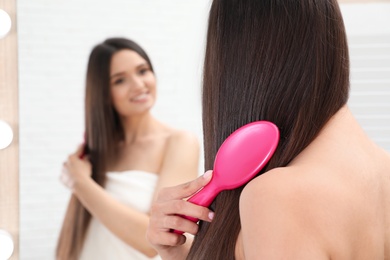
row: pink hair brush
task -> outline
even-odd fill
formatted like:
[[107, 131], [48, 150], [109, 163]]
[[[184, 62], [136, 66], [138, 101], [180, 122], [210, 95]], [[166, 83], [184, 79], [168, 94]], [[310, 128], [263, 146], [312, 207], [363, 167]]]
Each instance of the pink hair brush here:
[[[237, 188], [248, 182], [257, 175], [268, 162], [272, 156], [276, 149], [279, 141], [279, 130], [273, 123], [266, 121], [256, 121], [243, 126], [238, 129], [234, 132], [223, 142], [216, 155], [214, 163], [213, 176], [209, 183], [188, 199], [188, 201], [201, 206], [208, 207], [219, 193], [224, 190], [229, 190]], [[198, 219], [186, 216], [183, 217], [197, 223]], [[173, 230], [178, 234], [183, 234], [183, 231]]]

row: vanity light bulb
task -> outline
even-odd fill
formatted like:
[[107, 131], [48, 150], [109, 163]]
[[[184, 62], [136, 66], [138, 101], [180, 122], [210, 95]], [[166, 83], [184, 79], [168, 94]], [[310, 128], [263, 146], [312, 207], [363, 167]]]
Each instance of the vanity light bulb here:
[[5, 260], [9, 259], [12, 255], [14, 250], [14, 244], [11, 236], [8, 232], [4, 230], [0, 230], [0, 260]]
[[12, 25], [11, 19], [7, 12], [3, 11], [5, 10], [0, 9], [0, 39], [5, 37], [9, 32], [11, 28], [11, 23]]
[[12, 129], [9, 125], [9, 124], [4, 121], [0, 120], [0, 149], [3, 149], [9, 146], [11, 143], [13, 139], [13, 133]]

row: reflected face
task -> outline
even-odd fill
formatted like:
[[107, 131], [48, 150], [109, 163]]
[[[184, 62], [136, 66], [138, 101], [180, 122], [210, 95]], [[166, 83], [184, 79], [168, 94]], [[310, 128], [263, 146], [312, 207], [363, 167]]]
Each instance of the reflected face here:
[[155, 76], [146, 60], [142, 58], [139, 54], [131, 50], [122, 50], [115, 53], [112, 57], [110, 71], [110, 89], [113, 105], [114, 107], [121, 117], [125, 117], [143, 114], [149, 111], [155, 103], [156, 95], [156, 81]]

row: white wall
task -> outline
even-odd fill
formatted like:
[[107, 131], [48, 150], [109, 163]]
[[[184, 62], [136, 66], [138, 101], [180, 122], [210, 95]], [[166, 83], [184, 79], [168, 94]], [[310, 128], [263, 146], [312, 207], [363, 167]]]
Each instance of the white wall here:
[[[160, 119], [177, 127], [193, 131], [201, 142], [200, 95], [201, 71], [207, 15], [210, 0], [172, 0], [168, 1], [150, 0], [116, 0], [108, 1], [86, 0], [18, 0], [19, 67], [20, 109], [20, 253], [21, 259], [54, 259], [54, 248], [69, 195], [58, 179], [63, 160], [82, 141], [83, 124], [84, 77], [89, 50], [97, 43], [110, 36], [126, 36], [136, 41], [145, 48], [152, 60], [158, 78], [159, 98], [154, 112]], [[371, 137], [390, 152], [390, 57], [389, 4], [375, 5], [356, 5], [346, 4], [342, 6], [351, 45], [352, 81], [351, 108]]]
[[153, 112], [159, 119], [174, 126], [194, 132], [202, 143], [200, 100], [200, 84], [206, 21], [209, 5], [209, 0], [184, 1], [180, 0], [163, 1], [155, 0], [142, 1], [116, 0], [109, 1], [81, 0], [52, 1], [42, 0], [17, 0], [19, 45], [20, 131], [20, 259], [53, 259], [54, 248], [70, 192], [59, 183], [59, 175], [62, 164], [67, 155], [73, 151], [83, 138], [83, 114], [84, 80], [89, 52], [95, 44], [110, 36], [124, 36], [134, 40], [144, 47], [151, 59], [156, 72], [158, 83], [158, 100]]
[[373, 140], [388, 151], [390, 151], [390, 25], [390, 3], [378, 3], [374, 4], [345, 4], [341, 5], [348, 36], [350, 52], [351, 66], [351, 91], [349, 105], [352, 111], [355, 115], [362, 126]]

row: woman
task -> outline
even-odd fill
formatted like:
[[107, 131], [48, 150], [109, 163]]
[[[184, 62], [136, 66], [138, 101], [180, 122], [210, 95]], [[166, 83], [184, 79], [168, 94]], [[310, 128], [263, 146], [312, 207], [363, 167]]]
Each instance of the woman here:
[[[191, 195], [206, 184], [210, 178], [210, 172], [192, 182], [163, 190], [152, 207], [150, 223], [147, 234], [149, 240], [164, 259], [390, 259], [390, 155], [371, 141], [359, 125], [346, 105], [349, 91], [349, 59], [346, 35], [341, 14], [336, 0], [213, 0], [209, 17], [203, 86], [203, 116], [205, 159], [205, 168], [211, 170], [216, 152], [222, 143], [234, 130], [252, 121], [267, 120], [274, 122], [279, 128], [281, 136], [278, 148], [265, 169], [244, 187], [219, 193], [209, 210], [182, 200]], [[183, 236], [169, 231], [173, 229], [197, 235], [192, 244]], [[176, 215], [190, 216], [202, 220], [199, 225]]]
[[59, 239], [56, 253], [58, 259], [147, 259], [156, 256], [156, 252], [146, 240], [145, 235], [149, 219], [149, 207], [157, 191], [162, 187], [176, 184], [194, 178], [198, 175], [198, 143], [193, 134], [180, 130], [174, 129], [162, 123], [152, 116], [151, 111], [156, 99], [156, 81], [152, 65], [145, 51], [133, 41], [122, 38], [110, 38], [95, 47], [90, 54], [87, 72], [85, 113], [86, 137], [86, 144], [73, 153], [64, 164], [64, 170], [61, 178], [64, 183], [73, 193], [64, 221]]

